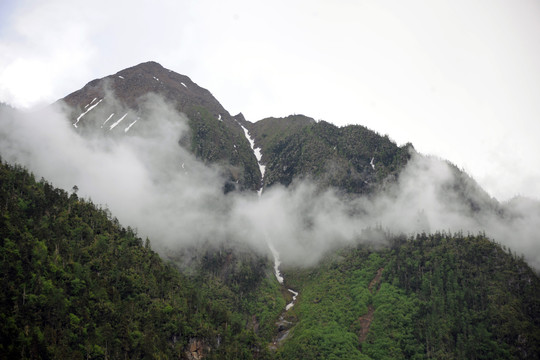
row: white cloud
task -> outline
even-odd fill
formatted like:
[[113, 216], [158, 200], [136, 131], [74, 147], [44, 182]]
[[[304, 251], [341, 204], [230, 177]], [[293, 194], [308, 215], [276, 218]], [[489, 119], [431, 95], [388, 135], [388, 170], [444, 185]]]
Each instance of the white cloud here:
[[231, 113], [243, 112], [249, 120], [300, 113], [339, 124], [358, 123], [391, 137], [400, 143], [412, 142], [419, 151], [447, 158], [465, 168], [493, 194], [502, 199], [507, 199], [518, 193], [540, 198], [537, 182], [540, 146], [536, 140], [540, 115], [540, 69], [540, 23], [536, 19], [540, 6], [535, 0], [521, 1], [517, 4], [500, 1], [452, 1], [426, 5], [423, 1], [358, 2], [283, 1], [261, 4], [250, 1], [116, 1], [97, 0], [91, 3], [63, 0], [42, 1], [26, 0], [7, 8], [0, 34], [0, 101], [23, 106], [53, 101], [81, 87], [90, 80], [110, 74], [143, 61], [154, 60], [175, 71], [187, 75], [214, 94]]
[[[477, 193], [473, 184], [466, 180], [456, 187], [455, 172], [446, 163], [435, 158], [415, 155], [400, 175], [398, 182], [384, 193], [374, 196], [353, 198], [340, 196], [331, 189], [322, 190], [310, 182], [297, 182], [287, 188], [276, 186], [267, 189], [260, 198], [254, 193], [223, 193], [224, 178], [219, 167], [206, 165], [196, 160], [190, 152], [178, 146], [178, 140], [188, 129], [186, 119], [156, 96], [147, 96], [142, 103], [137, 124], [126, 134], [121, 131], [103, 136], [100, 127], [96, 127], [100, 136], [82, 136], [76, 132], [70, 122], [58, 109], [50, 108], [23, 114], [0, 109], [0, 152], [4, 161], [16, 162], [25, 166], [39, 178], [43, 177], [68, 191], [77, 184], [80, 196], [91, 197], [95, 203], [106, 205], [123, 225], [137, 228], [141, 236], [149, 236], [156, 250], [166, 253], [203, 243], [229, 243], [246, 245], [270, 256], [269, 242], [277, 249], [284, 263], [313, 264], [329, 249], [366, 240], [379, 245], [381, 238], [364, 237], [366, 229], [379, 226], [394, 233], [412, 234], [419, 231], [469, 231], [474, 234], [483, 230], [491, 237], [521, 254], [535, 267], [540, 267], [540, 240], [537, 229], [540, 213], [538, 205], [530, 202], [515, 201], [503, 217], [497, 211], [497, 205]], [[111, 112], [105, 103], [85, 115], [83, 122], [102, 121]], [[480, 211], [472, 211], [466, 199], [472, 199], [482, 204]]]

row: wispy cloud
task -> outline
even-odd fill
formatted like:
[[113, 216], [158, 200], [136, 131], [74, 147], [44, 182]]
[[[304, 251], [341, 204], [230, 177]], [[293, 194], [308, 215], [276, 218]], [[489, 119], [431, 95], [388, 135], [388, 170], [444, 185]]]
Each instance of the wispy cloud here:
[[269, 256], [268, 241], [278, 250], [284, 263], [313, 264], [325, 252], [336, 247], [366, 241], [377, 242], [382, 240], [366, 236], [366, 229], [380, 227], [391, 232], [410, 234], [419, 231], [484, 231], [497, 241], [510, 246], [518, 253], [523, 253], [531, 264], [540, 268], [540, 240], [536, 227], [540, 220], [537, 202], [515, 201], [503, 211], [497, 202], [478, 191], [474, 182], [467, 178], [456, 178], [457, 170], [440, 159], [415, 154], [400, 175], [398, 182], [381, 194], [368, 197], [345, 197], [330, 189], [323, 190], [308, 181], [298, 182], [287, 188], [277, 186], [267, 189], [260, 199], [255, 193], [223, 193], [224, 173], [218, 166], [206, 166], [178, 144], [178, 140], [188, 132], [187, 119], [158, 97], [149, 96], [141, 100], [138, 122], [126, 134], [122, 129], [116, 134], [99, 126], [113, 110], [103, 102], [80, 121], [96, 122], [96, 134], [79, 135], [64, 113], [57, 106], [21, 114], [5, 108], [0, 114], [0, 154], [4, 160], [19, 163], [67, 191], [77, 184], [81, 196], [90, 197], [95, 203], [106, 205], [123, 224], [137, 228], [141, 236], [150, 236], [155, 248], [163, 252], [182, 249], [202, 243], [241, 243]]

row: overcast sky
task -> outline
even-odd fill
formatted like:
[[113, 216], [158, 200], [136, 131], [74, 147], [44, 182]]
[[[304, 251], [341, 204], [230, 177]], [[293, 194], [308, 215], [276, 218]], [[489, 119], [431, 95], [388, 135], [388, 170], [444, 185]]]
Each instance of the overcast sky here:
[[190, 0], [150, 1], [0, 0], [0, 101], [21, 107], [50, 103], [80, 88], [90, 81], [145, 61], [153, 60], [176, 72], [187, 75], [201, 86], [209, 89], [230, 113], [242, 112], [248, 120], [255, 121], [265, 117], [303, 114], [339, 125], [362, 124], [401, 143], [412, 142], [418, 151], [448, 159], [471, 174], [494, 197], [504, 201], [518, 194], [540, 199], [540, 1], [530, 0], [510, 1], [372, 1], [350, 0], [326, 1], [230, 1]]

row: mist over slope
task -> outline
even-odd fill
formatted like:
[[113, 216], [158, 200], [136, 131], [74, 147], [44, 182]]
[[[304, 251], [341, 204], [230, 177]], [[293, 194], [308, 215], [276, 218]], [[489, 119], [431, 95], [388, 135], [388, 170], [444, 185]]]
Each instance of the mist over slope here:
[[[482, 231], [497, 241], [523, 254], [532, 266], [540, 268], [540, 235], [535, 227], [540, 223], [540, 212], [535, 202], [525, 205], [521, 200], [505, 206], [482, 195], [474, 181], [443, 160], [410, 152], [410, 158], [393, 183], [388, 184], [383, 191], [361, 195], [346, 194], [334, 187], [322, 187], [312, 178], [293, 177], [288, 187], [276, 183], [266, 188], [261, 198], [251, 191], [225, 191], [231, 180], [231, 168], [222, 157], [220, 161], [207, 161], [202, 158], [204, 146], [197, 152], [192, 143], [180, 141], [186, 138], [193, 139], [194, 132], [224, 125], [219, 116], [205, 118], [203, 127], [194, 127], [192, 119], [178, 110], [178, 104], [160, 95], [146, 93], [134, 99], [137, 109], [126, 109], [143, 115], [144, 119], [126, 131], [109, 132], [105, 137], [101, 127], [88, 127], [81, 133], [73, 125], [73, 110], [58, 105], [23, 113], [9, 108], [0, 109], [0, 154], [4, 160], [21, 164], [36, 174], [69, 191], [76, 185], [80, 196], [89, 197], [96, 203], [108, 207], [122, 223], [137, 229], [141, 236], [149, 236], [157, 250], [163, 253], [203, 243], [214, 244], [233, 242], [270, 256], [268, 241], [278, 250], [284, 264], [312, 265], [327, 251], [344, 245], [365, 242], [384, 245], [384, 236], [376, 237], [371, 230], [377, 228], [388, 232], [411, 234], [418, 232], [461, 231], [474, 233]], [[79, 120], [81, 125], [95, 114], [104, 122], [120, 102], [110, 90], [108, 104], [102, 103]], [[238, 137], [230, 151], [234, 152], [240, 141]], [[198, 117], [204, 109], [200, 108], [191, 114]], [[229, 117], [230, 126], [235, 126], [233, 117]], [[234, 168], [241, 169], [240, 162]]]
[[65, 108], [65, 113], [77, 132], [86, 137], [97, 137], [124, 136], [129, 133], [147, 131], [149, 118], [157, 114], [150, 112], [144, 99], [151, 94], [158, 96], [168, 104], [168, 110], [186, 115], [190, 132], [182, 132], [182, 137], [178, 139], [186, 149], [193, 153], [198, 159], [206, 163], [220, 163], [228, 182], [227, 189], [256, 189], [259, 185], [261, 176], [254, 156], [238, 122], [244, 119], [242, 115], [231, 116], [208, 90], [199, 86], [188, 77], [169, 70], [154, 62], [147, 62], [120, 71], [116, 74], [93, 80], [80, 89], [59, 100], [56, 104]]

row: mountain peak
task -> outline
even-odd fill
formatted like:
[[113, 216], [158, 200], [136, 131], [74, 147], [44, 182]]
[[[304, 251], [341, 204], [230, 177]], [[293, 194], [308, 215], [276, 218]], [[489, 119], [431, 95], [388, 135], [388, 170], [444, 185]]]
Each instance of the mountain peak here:
[[153, 61], [148, 61], [139, 64], [132, 67], [130, 68], [146, 68], [151, 69], [155, 68], [160, 69], [165, 69], [162, 65], [157, 62]]
[[[165, 68], [160, 64], [154, 61], [147, 61], [149, 62], [144, 62], [134, 66], [125, 69], [120, 71], [115, 74], [116, 76], [135, 75], [143, 76], [144, 75], [149, 76], [153, 79], [155, 77], [161, 76], [165, 75], [169, 73], [173, 73], [182, 77], [186, 80], [189, 79], [187, 76], [175, 73], [171, 70]], [[191, 82], [191, 80], [188, 81]]]
[[208, 90], [199, 86], [188, 77], [165, 68], [155, 61], [149, 61], [125, 69], [100, 79], [92, 80], [81, 89], [70, 94], [61, 100], [73, 110], [72, 118], [76, 119], [99, 100], [106, 100], [99, 107], [103, 108], [105, 103], [110, 102], [119, 103], [124, 109], [138, 110], [141, 98], [149, 93], [157, 94], [172, 104], [180, 111], [185, 113], [196, 107], [205, 107], [214, 118], [229, 122], [235, 122], [230, 115]]
[[110, 135], [121, 136], [133, 134], [144, 128], [143, 124], [153, 120], [144, 111], [145, 97], [149, 94], [157, 94], [175, 111], [186, 115], [191, 132], [179, 140], [199, 158], [209, 162], [220, 162], [231, 165], [224, 166], [229, 170], [228, 188], [258, 188], [260, 181], [260, 175], [255, 157], [252, 152], [239, 124], [247, 122], [242, 115], [231, 116], [208, 90], [199, 86], [188, 77], [165, 68], [157, 62], [149, 61], [120, 71], [112, 75], [91, 81], [81, 89], [72, 93], [61, 100], [67, 106], [70, 120], [78, 133], [100, 133], [106, 136]]

